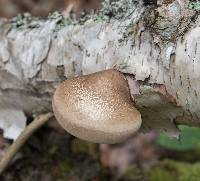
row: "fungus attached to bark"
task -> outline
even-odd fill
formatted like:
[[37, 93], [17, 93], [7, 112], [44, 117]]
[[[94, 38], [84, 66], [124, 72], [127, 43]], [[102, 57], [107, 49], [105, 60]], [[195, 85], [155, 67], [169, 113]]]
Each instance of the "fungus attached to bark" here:
[[53, 110], [56, 118], [63, 128], [73, 135], [82, 139], [93, 142], [102, 143], [114, 143], [124, 141], [133, 135], [141, 126], [141, 114], [135, 109], [133, 101], [131, 99], [130, 93], [127, 81], [123, 74], [115, 70], [107, 70], [88, 75], [72, 78], [65, 81], [57, 87], [53, 99]]

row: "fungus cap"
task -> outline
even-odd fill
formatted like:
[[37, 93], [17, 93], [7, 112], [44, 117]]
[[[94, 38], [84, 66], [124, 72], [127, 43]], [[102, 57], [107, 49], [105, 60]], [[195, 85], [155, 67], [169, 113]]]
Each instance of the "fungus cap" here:
[[123, 74], [115, 70], [106, 70], [88, 75], [77, 77], [66, 80], [57, 87], [53, 99], [53, 108], [54, 114], [57, 120], [65, 130], [75, 136], [88, 141], [99, 143], [115, 143], [123, 141], [132, 136], [141, 126], [141, 115], [135, 108], [132, 100], [131, 99], [128, 83]]

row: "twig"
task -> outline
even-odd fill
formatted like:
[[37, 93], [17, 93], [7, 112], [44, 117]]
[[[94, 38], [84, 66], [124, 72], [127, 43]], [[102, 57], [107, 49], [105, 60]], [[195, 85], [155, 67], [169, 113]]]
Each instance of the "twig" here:
[[0, 176], [3, 172], [7, 167], [12, 159], [18, 151], [25, 143], [33, 133], [37, 130], [49, 120], [53, 115], [52, 113], [46, 113], [48, 114], [43, 114], [41, 115], [37, 118], [32, 121], [22, 132], [15, 141], [8, 149], [4, 156], [0, 162]]

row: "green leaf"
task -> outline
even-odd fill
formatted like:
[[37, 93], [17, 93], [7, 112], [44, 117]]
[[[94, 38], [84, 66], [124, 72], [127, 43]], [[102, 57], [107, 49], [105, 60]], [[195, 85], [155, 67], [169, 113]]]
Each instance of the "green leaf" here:
[[183, 151], [190, 150], [198, 148], [200, 148], [200, 128], [195, 127], [191, 127], [183, 125], [179, 125], [178, 127], [181, 132], [180, 138], [178, 139], [174, 138], [170, 138], [164, 133], [160, 134], [160, 135], [156, 142], [157, 142], [157, 144], [165, 148], [179, 151]]

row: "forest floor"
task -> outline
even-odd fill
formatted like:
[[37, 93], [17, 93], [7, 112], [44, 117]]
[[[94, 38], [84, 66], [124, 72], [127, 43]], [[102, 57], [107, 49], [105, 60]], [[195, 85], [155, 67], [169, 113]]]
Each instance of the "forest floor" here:
[[[175, 179], [178, 181], [184, 181], [188, 180], [193, 181], [199, 181], [200, 175], [200, 151], [199, 149], [187, 151], [173, 151], [162, 148], [154, 142], [157, 138], [155, 133], [140, 134], [132, 138], [124, 143], [112, 145], [98, 144], [91, 143], [80, 140], [70, 135], [65, 132], [56, 130], [48, 126], [44, 126], [34, 134], [17, 154], [9, 167], [0, 178], [1, 181], [73, 181], [102, 181], [106, 180], [111, 181], [115, 180], [126, 181], [170, 181]], [[1, 137], [0, 142], [0, 155], [1, 157], [9, 146], [11, 142]]]

